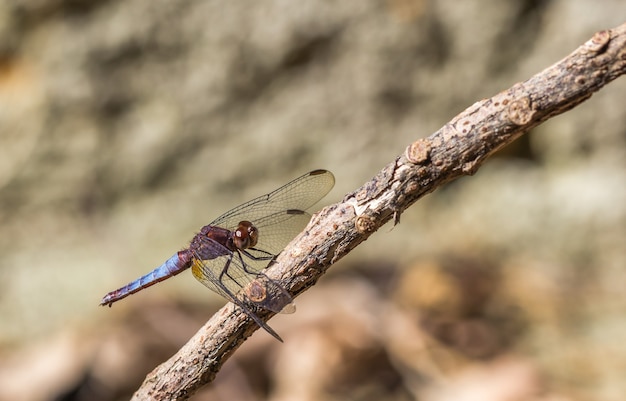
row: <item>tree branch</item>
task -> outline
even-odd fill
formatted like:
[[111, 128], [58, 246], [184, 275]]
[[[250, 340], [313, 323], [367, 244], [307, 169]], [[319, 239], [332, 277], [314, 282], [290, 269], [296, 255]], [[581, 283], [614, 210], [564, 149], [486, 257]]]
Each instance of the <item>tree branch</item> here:
[[[354, 192], [347, 194], [342, 202], [326, 207], [313, 218], [306, 230], [290, 243], [266, 274], [279, 281], [294, 297], [314, 285], [330, 266], [349, 252], [392, 218], [397, 224], [401, 213], [421, 197], [447, 182], [460, 176], [473, 174], [488, 156], [551, 117], [569, 110], [586, 100], [595, 92], [624, 73], [626, 69], [626, 23], [610, 31], [600, 31], [566, 58], [523, 82], [519, 83], [489, 99], [482, 100], [469, 107], [428, 138], [417, 140], [366, 184]], [[179, 352], [149, 374], [132, 399], [177, 400], [186, 399], [203, 385], [213, 380], [220, 367], [258, 326], [239, 309], [229, 303], [213, 316]], [[260, 311], [258, 316], [266, 321], [273, 313]]]

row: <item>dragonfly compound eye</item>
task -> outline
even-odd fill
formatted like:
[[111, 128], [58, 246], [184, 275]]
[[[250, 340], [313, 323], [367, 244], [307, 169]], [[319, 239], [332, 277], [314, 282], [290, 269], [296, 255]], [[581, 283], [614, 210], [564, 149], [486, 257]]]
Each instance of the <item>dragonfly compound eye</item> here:
[[251, 225], [248, 229], [249, 241], [249, 247], [255, 247], [258, 241], [258, 230], [255, 226]]
[[253, 226], [251, 222], [247, 221], [241, 221], [238, 226], [238, 228], [234, 231], [234, 235], [233, 239], [235, 246], [239, 249], [246, 249], [250, 247], [254, 247], [258, 240], [258, 230]]

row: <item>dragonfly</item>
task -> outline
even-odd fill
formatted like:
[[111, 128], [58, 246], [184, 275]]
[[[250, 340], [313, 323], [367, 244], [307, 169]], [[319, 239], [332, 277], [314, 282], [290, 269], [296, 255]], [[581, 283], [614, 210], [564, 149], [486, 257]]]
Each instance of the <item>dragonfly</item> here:
[[295, 309], [292, 298], [284, 288], [261, 271], [272, 263], [288, 242], [304, 229], [311, 217], [307, 210], [322, 199], [333, 188], [335, 180], [333, 174], [326, 170], [314, 170], [267, 194], [257, 197], [230, 210], [202, 228], [193, 238], [188, 247], [179, 251], [154, 270], [122, 287], [105, 295], [99, 304], [111, 306], [115, 302], [191, 268], [194, 277], [204, 285], [239, 307], [262, 328], [282, 343], [280, 336], [253, 312], [253, 308], [260, 307], [278, 313], [292, 313]]

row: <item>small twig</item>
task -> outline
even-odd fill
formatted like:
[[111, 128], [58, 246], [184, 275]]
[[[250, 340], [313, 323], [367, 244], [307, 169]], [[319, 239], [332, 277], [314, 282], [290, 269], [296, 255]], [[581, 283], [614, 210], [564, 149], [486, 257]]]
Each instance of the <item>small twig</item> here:
[[[515, 84], [509, 89], [472, 105], [428, 138], [417, 140], [369, 182], [344, 198], [342, 202], [325, 208], [313, 218], [306, 230], [290, 243], [267, 273], [271, 277], [277, 279], [294, 297], [313, 285], [327, 269], [391, 219], [398, 223], [400, 214], [421, 197], [447, 182], [460, 176], [473, 174], [488, 156], [551, 117], [569, 110], [586, 100], [594, 93], [626, 71], [626, 23], [612, 30], [599, 32], [564, 59], [524, 82]], [[232, 304], [228, 304], [219, 311], [179, 352], [149, 374], [141, 387], [134, 395], [133, 400], [177, 400], [186, 399], [203, 385], [213, 380], [220, 367], [228, 358], [259, 326]], [[259, 312], [264, 321], [272, 317], [270, 312]]]

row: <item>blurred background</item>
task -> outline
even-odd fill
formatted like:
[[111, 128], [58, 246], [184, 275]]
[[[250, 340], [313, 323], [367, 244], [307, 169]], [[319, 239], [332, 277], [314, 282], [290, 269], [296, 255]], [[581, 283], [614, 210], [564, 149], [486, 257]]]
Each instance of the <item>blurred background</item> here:
[[[151, 270], [186, 244], [200, 228], [230, 208], [317, 167], [332, 170], [338, 183], [323, 204], [333, 203], [368, 180], [415, 139], [429, 135], [466, 107], [524, 80], [569, 54], [597, 31], [623, 24], [626, 2], [616, 0], [488, 1], [365, 0], [361, 1], [169, 1], [12, 0], [0, 2], [0, 400], [127, 400], [149, 371], [171, 357], [224, 302], [186, 272], [105, 309], [97, 305], [104, 294]], [[622, 400], [626, 390], [626, 107], [626, 81], [621, 79], [610, 84], [579, 107], [540, 126], [492, 158], [474, 176], [455, 181], [418, 202], [403, 215], [400, 226], [386, 226], [332, 268], [317, 285], [297, 299], [298, 312], [269, 321], [286, 341], [282, 345], [261, 330], [255, 333], [224, 366], [213, 383], [194, 396], [193, 400]]]

